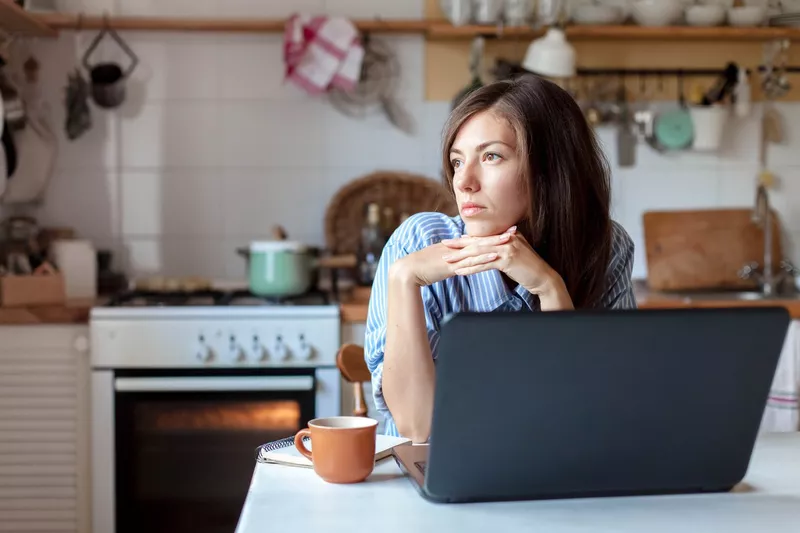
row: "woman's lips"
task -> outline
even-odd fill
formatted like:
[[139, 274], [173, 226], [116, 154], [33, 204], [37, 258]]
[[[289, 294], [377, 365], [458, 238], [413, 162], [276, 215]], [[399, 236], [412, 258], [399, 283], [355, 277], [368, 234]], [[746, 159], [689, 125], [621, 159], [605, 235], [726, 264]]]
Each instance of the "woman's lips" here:
[[475, 216], [482, 212], [486, 209], [483, 205], [468, 202], [461, 206], [461, 212], [462, 216], [466, 217], [470, 217]]

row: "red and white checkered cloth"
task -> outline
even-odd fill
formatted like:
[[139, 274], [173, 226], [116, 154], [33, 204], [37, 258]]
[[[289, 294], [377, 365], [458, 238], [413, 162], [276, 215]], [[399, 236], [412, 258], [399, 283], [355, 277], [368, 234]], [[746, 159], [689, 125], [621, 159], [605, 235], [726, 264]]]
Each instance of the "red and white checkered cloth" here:
[[322, 94], [332, 87], [336, 87], [346, 91], [352, 90], [359, 81], [364, 52], [357, 29], [349, 20], [339, 17], [311, 16], [295, 14], [287, 20], [285, 27], [284, 52], [285, 74], [286, 78], [312, 94]]

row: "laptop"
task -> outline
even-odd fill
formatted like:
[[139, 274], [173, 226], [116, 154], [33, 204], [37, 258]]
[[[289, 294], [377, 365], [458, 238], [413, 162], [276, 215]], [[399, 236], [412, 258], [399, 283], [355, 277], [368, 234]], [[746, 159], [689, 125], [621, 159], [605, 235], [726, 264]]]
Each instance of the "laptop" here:
[[429, 445], [400, 445], [392, 451], [397, 463], [426, 499], [436, 502], [473, 502], [729, 491], [745, 476], [790, 320], [788, 312], [779, 306], [719, 309], [588, 310], [541, 313], [465, 313], [452, 316], [442, 326], [437, 360], [433, 418]]

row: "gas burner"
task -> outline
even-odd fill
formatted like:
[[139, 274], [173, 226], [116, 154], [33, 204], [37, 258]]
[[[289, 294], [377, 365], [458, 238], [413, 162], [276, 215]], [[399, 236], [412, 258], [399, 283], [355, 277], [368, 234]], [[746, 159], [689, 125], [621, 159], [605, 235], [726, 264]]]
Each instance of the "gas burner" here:
[[179, 291], [172, 292], [166, 291], [154, 291], [132, 290], [113, 295], [105, 306], [110, 307], [182, 307], [205, 306], [291, 306], [314, 305], [330, 305], [331, 297], [328, 293], [316, 290], [297, 296], [278, 298], [257, 296], [246, 290], [219, 290]]
[[327, 305], [331, 303], [331, 298], [328, 293], [321, 291], [310, 291], [304, 294], [296, 296], [279, 298], [277, 297], [266, 297], [255, 295], [248, 291], [231, 291], [226, 293], [224, 297], [219, 300], [216, 305], [245, 306], [249, 305], [262, 306], [285, 306], [308, 305]]

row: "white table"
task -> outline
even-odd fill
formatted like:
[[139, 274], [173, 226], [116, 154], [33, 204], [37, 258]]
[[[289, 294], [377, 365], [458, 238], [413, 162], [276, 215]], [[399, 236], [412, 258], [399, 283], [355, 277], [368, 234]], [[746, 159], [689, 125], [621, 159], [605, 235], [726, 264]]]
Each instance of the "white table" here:
[[350, 485], [333, 485], [320, 480], [312, 470], [267, 464], [257, 464], [236, 533], [261, 533], [272, 531], [320, 532], [324, 533], [368, 531], [392, 533], [456, 531], [460, 533], [494, 531], [545, 531], [549, 533], [588, 532], [684, 533], [699, 532], [753, 533], [798, 531], [800, 527], [800, 433], [763, 435], [758, 442], [744, 481], [731, 493], [716, 494], [624, 497], [471, 504], [433, 504], [423, 499], [400, 471], [391, 457], [379, 462], [371, 477], [365, 483]]

